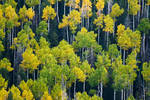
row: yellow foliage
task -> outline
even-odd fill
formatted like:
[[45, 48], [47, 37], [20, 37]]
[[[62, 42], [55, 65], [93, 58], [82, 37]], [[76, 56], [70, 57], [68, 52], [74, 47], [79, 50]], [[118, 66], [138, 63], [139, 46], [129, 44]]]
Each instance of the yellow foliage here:
[[21, 22], [26, 22], [27, 20], [26, 16], [27, 18], [27, 9], [25, 5], [24, 4], [23, 8], [20, 8], [19, 13], [19, 18], [23, 21]]
[[96, 24], [97, 27], [99, 28], [103, 28], [104, 19], [104, 15], [103, 14], [99, 14], [101, 15], [96, 19], [95, 19], [93, 23]]
[[84, 82], [86, 78], [85, 74], [84, 73], [80, 68], [76, 67], [75, 66], [72, 70], [72, 71], [75, 75], [77, 79], [78, 79], [82, 82]]
[[33, 95], [31, 91], [30, 90], [26, 91], [28, 90], [24, 90], [22, 94], [22, 97], [26, 100], [34, 100], [33, 97]]
[[98, 0], [96, 4], [97, 11], [98, 10], [99, 10], [103, 11], [105, 2], [104, 0]]
[[32, 20], [35, 15], [35, 13], [32, 8], [29, 8], [26, 12], [27, 17]]
[[3, 87], [0, 91], [0, 100], [7, 100], [8, 98], [8, 93]]
[[122, 13], [123, 15], [124, 9], [120, 9], [120, 7], [116, 2], [112, 7], [111, 16], [114, 17], [119, 17]]
[[0, 62], [0, 68], [5, 68], [9, 71], [12, 71], [13, 69], [11, 66], [11, 65], [10, 61], [6, 58], [3, 58]]
[[138, 0], [128, 0], [129, 8], [129, 14], [133, 15], [137, 15], [137, 14], [140, 9], [140, 5], [138, 4]]
[[108, 15], [104, 17], [104, 22], [105, 26], [103, 30], [106, 32], [108, 32], [113, 33], [114, 29], [113, 30], [114, 24], [114, 20]]
[[81, 14], [81, 16], [85, 17], [86, 18], [93, 16], [92, 15], [92, 4], [90, 0], [83, 0], [82, 2], [82, 6], [80, 10]]
[[52, 19], [53, 20], [56, 16], [56, 14], [54, 8], [53, 8], [50, 6], [46, 6], [43, 11], [43, 14], [42, 18], [47, 21], [47, 20]]
[[62, 23], [60, 23], [58, 27], [61, 28], [68, 26], [69, 26], [71, 31], [73, 32], [71, 33], [75, 33], [76, 28], [77, 30], [77, 25], [81, 23], [81, 14], [76, 10], [72, 10], [68, 16], [63, 16]]
[[125, 26], [121, 24], [117, 26], [117, 35], [118, 37], [122, 35], [123, 34], [125, 30]]
[[56, 2], [56, 0], [48, 0], [48, 2], [52, 5], [54, 5]]
[[47, 91], [45, 92], [44, 93], [41, 99], [42, 100], [52, 100], [52, 97], [49, 95]]
[[3, 12], [1, 8], [0, 11], [0, 20], [3, 16]]
[[[5, 15], [8, 20], [7, 22], [11, 21], [12, 23], [13, 21], [14, 25], [19, 26], [20, 24], [18, 21], [18, 15], [16, 13], [14, 7], [13, 9], [11, 5], [9, 5], [9, 6], [5, 8]], [[12, 25], [11, 27], [13, 27]]]
[[37, 57], [37, 55], [36, 57], [33, 53], [33, 50], [31, 48], [27, 48], [25, 52], [22, 54], [23, 58], [23, 60], [20, 65], [24, 68], [27, 69], [31, 69], [32, 70], [37, 69], [37, 68], [40, 63], [40, 62]]
[[21, 93], [19, 89], [13, 85], [9, 91], [10, 94], [10, 91], [13, 95], [13, 100], [23, 100], [23, 99], [20, 95]]

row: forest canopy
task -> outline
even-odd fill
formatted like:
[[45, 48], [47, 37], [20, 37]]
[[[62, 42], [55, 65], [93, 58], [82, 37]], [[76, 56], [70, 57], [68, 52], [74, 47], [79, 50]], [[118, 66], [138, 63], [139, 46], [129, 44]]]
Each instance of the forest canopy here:
[[149, 12], [150, 0], [0, 0], [0, 100], [150, 100], [150, 33], [150, 16]]

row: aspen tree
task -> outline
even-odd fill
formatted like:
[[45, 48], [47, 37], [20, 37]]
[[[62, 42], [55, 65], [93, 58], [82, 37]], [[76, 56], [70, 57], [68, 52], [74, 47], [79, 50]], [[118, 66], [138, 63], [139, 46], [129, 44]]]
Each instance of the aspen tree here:
[[50, 32], [50, 20], [53, 20], [56, 16], [56, 14], [54, 8], [53, 8], [50, 6], [46, 6], [43, 10], [43, 14], [42, 18], [47, 21], [48, 25], [48, 32]]

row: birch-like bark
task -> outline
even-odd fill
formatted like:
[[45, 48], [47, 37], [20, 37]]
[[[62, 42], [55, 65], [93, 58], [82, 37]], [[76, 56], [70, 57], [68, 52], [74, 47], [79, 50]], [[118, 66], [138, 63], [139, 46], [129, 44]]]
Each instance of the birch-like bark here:
[[125, 66], [125, 51], [124, 49], [123, 56], [123, 63]]
[[145, 34], [143, 32], [143, 41], [142, 45], [143, 49], [143, 60], [145, 60]]
[[149, 5], [147, 5], [147, 18], [149, 18]]
[[64, 0], [64, 15], [66, 15], [66, 7], [65, 4], [66, 6], [66, 1]]
[[85, 92], [85, 80], [83, 83], [83, 92]]
[[100, 41], [100, 28], [98, 28], [98, 45]]
[[69, 37], [68, 26], [67, 27], [67, 32], [66, 36], [67, 34], [67, 40], [69, 44]]
[[74, 88], [74, 100], [76, 100], [76, 81], [75, 79]]
[[48, 17], [48, 34], [50, 31], [50, 19]]
[[123, 100], [123, 88], [121, 91], [121, 100]]
[[98, 90], [97, 95], [100, 96], [100, 85], [99, 83], [97, 89], [98, 87]]
[[100, 96], [102, 99], [103, 91], [103, 85], [101, 81], [100, 85], [101, 89]]
[[57, 9], [56, 7], [57, 13], [56, 11], [58, 23], [59, 23], [59, 13], [58, 2], [59, 4], [58, 0], [56, 1]]
[[40, 13], [41, 5], [41, 0], [39, 0], [39, 23], [40, 21], [40, 17], [41, 11]]
[[134, 20], [134, 14], [133, 16], [133, 32], [135, 27]]
[[[140, 22], [140, 18], [141, 10], [139, 10], [138, 15], [138, 24]], [[141, 4], [141, 0], [139, 0], [139, 4]]]
[[144, 0], [142, 0], [142, 14], [144, 17]]
[[107, 32], [107, 40], [105, 41], [107, 41], [106, 45], [106, 49], [108, 49], [109, 41], [109, 32]]
[[116, 90], [114, 88], [114, 100], [116, 100]]

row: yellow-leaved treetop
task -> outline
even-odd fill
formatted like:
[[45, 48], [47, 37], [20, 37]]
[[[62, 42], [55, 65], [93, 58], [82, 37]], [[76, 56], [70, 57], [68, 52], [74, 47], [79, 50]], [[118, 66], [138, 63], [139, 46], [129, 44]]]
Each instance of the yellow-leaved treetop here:
[[21, 82], [19, 86], [23, 92], [22, 93], [22, 98], [24, 98], [26, 100], [34, 100], [33, 95], [27, 84], [27, 83], [24, 82], [24, 80], [22, 81]]
[[10, 29], [14, 27], [15, 26], [19, 26], [20, 24], [18, 21], [18, 15], [16, 13], [15, 9], [11, 7], [13, 6], [10, 5], [9, 6], [5, 8], [5, 16], [7, 20], [7, 27]]
[[75, 66], [72, 70], [72, 71], [74, 74], [77, 80], [78, 79], [80, 80], [78, 81], [84, 82], [86, 78], [85, 74], [84, 73], [80, 68], [76, 67]]
[[56, 14], [54, 8], [51, 7], [53, 6], [46, 6], [43, 10], [43, 14], [42, 18], [47, 21], [48, 21], [48, 33], [50, 29], [50, 19], [53, 20], [56, 16]]
[[91, 15], [92, 17], [92, 4], [90, 0], [83, 0], [82, 2], [82, 6], [80, 10], [81, 10], [81, 15], [86, 18], [90, 17]]
[[103, 30], [106, 32], [113, 33], [114, 29], [113, 31], [114, 24], [114, 20], [109, 16], [111, 15], [108, 15], [104, 17], [104, 22], [105, 26]]
[[119, 3], [115, 3], [112, 7], [112, 9], [111, 14], [110, 12], [111, 17], [116, 18], [114, 17], [119, 17], [122, 13], [123, 15], [124, 9], [123, 8], [121, 9], [119, 5], [117, 4]]
[[27, 21], [29, 20], [25, 17], [27, 17], [27, 12], [26, 14], [27, 10], [27, 9], [25, 5], [23, 7], [19, 9], [19, 18], [22, 22], [22, 24]]
[[33, 54], [33, 52], [32, 48], [27, 48], [23, 54], [22, 53], [23, 59], [23, 60], [21, 64], [22, 67], [26, 69], [31, 69], [32, 70], [37, 69], [38, 65], [39, 65], [39, 61], [37, 57], [35, 57], [37, 56]]
[[80, 8], [79, 3], [80, 5], [80, 0], [68, 0], [66, 4], [66, 5], [70, 7], [70, 11], [71, 13], [71, 8], [75, 8], [76, 9]]
[[96, 7], [98, 11], [98, 15], [102, 14], [101, 13], [101, 11], [103, 11], [105, 3], [105, 1], [103, 0], [98, 0], [96, 4]]
[[137, 15], [137, 14], [140, 9], [140, 5], [138, 4], [138, 0], [128, 0], [129, 8], [129, 14], [133, 15], [133, 16]]
[[27, 70], [27, 80], [28, 78], [28, 70], [31, 70], [32, 71], [38, 68], [38, 66], [40, 63], [40, 62], [35, 54], [33, 54], [33, 52], [32, 48], [30, 48], [28, 47], [22, 55], [23, 56], [23, 60], [20, 65], [22, 67]]
[[0, 100], [8, 100], [8, 93], [3, 87], [0, 91]]
[[73, 32], [71, 33], [75, 33], [75, 32], [77, 28], [77, 25], [81, 23], [81, 16], [80, 18], [81, 14], [76, 10], [72, 10], [68, 16], [64, 16], [62, 21], [63, 22], [59, 24], [59, 28], [63, 28], [67, 26], [69, 26], [71, 31]]
[[15, 86], [14, 85], [10, 88], [9, 93], [11, 92], [13, 96], [13, 100], [23, 100], [22, 96], [21, 98], [21, 93], [19, 89]]
[[103, 28], [104, 18], [104, 14], [101, 14], [94, 20], [93, 25], [94, 23], [97, 27], [98, 31], [98, 44], [99, 42], [100, 38], [99, 40], [100, 36], [100, 29]]
[[125, 30], [125, 26], [121, 24], [117, 26], [117, 36], [119, 37], [123, 34]]
[[42, 97], [41, 100], [52, 100], [52, 98], [47, 91], [45, 92], [44, 93]]
[[0, 62], [0, 69], [3, 68], [7, 69], [8, 71], [12, 71], [13, 69], [11, 66], [11, 65], [10, 61], [6, 58], [3, 58]]
[[8, 82], [3, 78], [1, 74], [0, 75], [0, 91], [2, 88], [7, 89]]
[[31, 20], [32, 20], [35, 15], [35, 13], [33, 9], [32, 8], [28, 8], [30, 9], [26, 10], [26, 14], [30, 21]]

